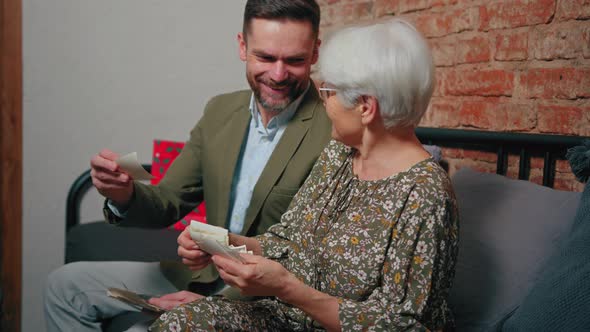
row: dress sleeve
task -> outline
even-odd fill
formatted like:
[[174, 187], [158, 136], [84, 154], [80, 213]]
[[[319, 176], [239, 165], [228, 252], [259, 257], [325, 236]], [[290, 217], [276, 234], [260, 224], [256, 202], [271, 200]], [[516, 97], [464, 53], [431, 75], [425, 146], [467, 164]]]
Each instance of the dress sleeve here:
[[343, 145], [332, 140], [320, 155], [313, 167], [308, 177], [291, 202], [287, 211], [283, 214], [279, 223], [272, 225], [265, 233], [255, 237], [259, 242], [262, 249], [262, 255], [272, 259], [278, 259], [286, 256], [294, 233], [298, 228], [298, 218], [301, 217], [300, 212], [309, 205], [314, 193], [319, 186], [321, 186], [329, 175], [336, 159], [340, 158], [343, 152]]
[[457, 240], [456, 227], [456, 205], [451, 197], [425, 197], [413, 191], [403, 207], [397, 224], [392, 231], [391, 241], [381, 273], [382, 279], [381, 285], [373, 291], [367, 299], [362, 301], [354, 301], [340, 298], [339, 317], [343, 331], [358, 331], [362, 330], [391, 331], [406, 330], [419, 331], [430, 329], [441, 329], [445, 326], [425, 326], [420, 322], [435, 322], [444, 324], [450, 317], [437, 317], [446, 312], [446, 299], [453, 274]]

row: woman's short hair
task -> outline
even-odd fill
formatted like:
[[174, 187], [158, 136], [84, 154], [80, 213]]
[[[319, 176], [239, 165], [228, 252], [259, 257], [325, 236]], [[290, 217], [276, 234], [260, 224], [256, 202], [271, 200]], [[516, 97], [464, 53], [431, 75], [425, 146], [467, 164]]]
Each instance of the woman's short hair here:
[[378, 100], [380, 112], [386, 128], [417, 126], [426, 110], [434, 89], [434, 66], [430, 50], [424, 38], [410, 23], [400, 19], [392, 19], [370, 25], [345, 28], [333, 34], [321, 48], [319, 60], [319, 72], [321, 79], [339, 89], [337, 95], [346, 107], [353, 107], [357, 102], [359, 97], [365, 95], [373, 96]]

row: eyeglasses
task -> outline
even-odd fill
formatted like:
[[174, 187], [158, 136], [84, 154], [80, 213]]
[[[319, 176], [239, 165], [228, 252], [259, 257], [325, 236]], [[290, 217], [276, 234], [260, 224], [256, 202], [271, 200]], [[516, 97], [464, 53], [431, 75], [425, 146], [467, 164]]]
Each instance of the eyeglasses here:
[[330, 97], [335, 94], [338, 90], [338, 89], [327, 87], [327, 85], [324, 81], [324, 83], [322, 83], [319, 89], [318, 88], [320, 97], [323, 101], [325, 101]]

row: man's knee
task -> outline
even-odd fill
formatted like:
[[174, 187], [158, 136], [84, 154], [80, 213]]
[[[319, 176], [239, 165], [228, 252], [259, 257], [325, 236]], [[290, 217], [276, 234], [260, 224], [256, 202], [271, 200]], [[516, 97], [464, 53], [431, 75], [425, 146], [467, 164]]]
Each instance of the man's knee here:
[[57, 300], [67, 300], [68, 294], [78, 293], [80, 290], [81, 283], [87, 284], [86, 280], [88, 275], [87, 268], [89, 263], [83, 262], [75, 262], [60, 267], [49, 274], [46, 285], [45, 292], [45, 302], [54, 302]]

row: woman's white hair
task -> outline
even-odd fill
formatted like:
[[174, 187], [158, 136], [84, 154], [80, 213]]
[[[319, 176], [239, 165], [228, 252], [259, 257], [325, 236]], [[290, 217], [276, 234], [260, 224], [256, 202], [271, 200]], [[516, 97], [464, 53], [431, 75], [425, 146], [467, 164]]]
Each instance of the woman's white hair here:
[[321, 48], [319, 60], [319, 72], [321, 79], [337, 88], [337, 95], [345, 106], [350, 107], [356, 105], [359, 97], [364, 95], [373, 96], [377, 99], [385, 128], [417, 126], [426, 110], [434, 89], [434, 67], [431, 52], [424, 38], [410, 23], [400, 19], [393, 19], [366, 26], [349, 27], [334, 33]]

